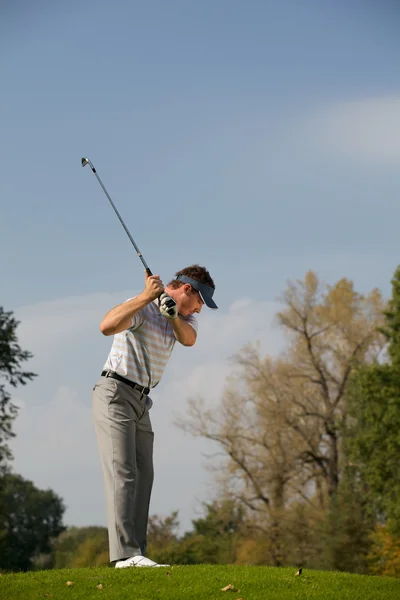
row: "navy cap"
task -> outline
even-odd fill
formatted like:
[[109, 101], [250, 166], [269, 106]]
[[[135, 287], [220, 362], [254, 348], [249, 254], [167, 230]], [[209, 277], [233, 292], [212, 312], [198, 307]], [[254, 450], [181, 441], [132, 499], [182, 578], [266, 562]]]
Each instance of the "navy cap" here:
[[202, 283], [185, 275], [178, 275], [176, 279], [189, 284], [198, 291], [203, 301], [209, 308], [213, 309], [217, 309], [218, 307], [212, 298], [214, 292], [214, 288], [208, 285], [209, 284]]

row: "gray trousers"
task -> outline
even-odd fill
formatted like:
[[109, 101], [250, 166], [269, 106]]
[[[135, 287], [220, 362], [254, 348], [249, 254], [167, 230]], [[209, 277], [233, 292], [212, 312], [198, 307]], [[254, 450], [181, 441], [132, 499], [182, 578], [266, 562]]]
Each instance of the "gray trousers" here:
[[116, 561], [140, 554], [145, 555], [149, 507], [154, 475], [153, 468], [153, 433], [149, 413], [152, 403], [151, 399], [124, 383], [111, 378], [100, 377], [93, 389], [93, 415], [104, 483], [108, 526], [110, 562]]

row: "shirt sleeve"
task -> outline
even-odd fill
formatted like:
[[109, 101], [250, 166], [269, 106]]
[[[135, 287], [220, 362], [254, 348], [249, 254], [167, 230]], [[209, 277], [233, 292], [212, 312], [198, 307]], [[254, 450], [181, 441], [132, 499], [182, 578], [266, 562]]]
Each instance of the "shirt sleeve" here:
[[198, 332], [198, 322], [196, 318], [192, 315], [188, 315], [188, 316], [183, 318], [183, 320], [187, 323], [192, 326], [196, 333]]
[[[146, 307], [142, 309], [132, 317], [131, 322], [131, 326], [127, 329], [131, 330], [134, 330], [138, 328], [142, 325], [145, 320], [145, 311]], [[125, 300], [124, 302], [128, 302], [128, 301], [133, 299], [137, 297], [135, 296]]]

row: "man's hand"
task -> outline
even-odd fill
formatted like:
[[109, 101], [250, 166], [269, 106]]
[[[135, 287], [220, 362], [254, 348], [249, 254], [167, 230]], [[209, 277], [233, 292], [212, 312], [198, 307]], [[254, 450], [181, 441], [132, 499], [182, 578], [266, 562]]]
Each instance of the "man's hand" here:
[[167, 318], [173, 320], [178, 318], [178, 308], [176, 303], [174, 299], [164, 292], [160, 297], [159, 309], [162, 315]]
[[143, 293], [150, 302], [159, 297], [164, 291], [164, 287], [162, 282], [160, 279], [159, 275], [153, 275], [149, 276], [146, 274], [145, 284], [145, 288]]

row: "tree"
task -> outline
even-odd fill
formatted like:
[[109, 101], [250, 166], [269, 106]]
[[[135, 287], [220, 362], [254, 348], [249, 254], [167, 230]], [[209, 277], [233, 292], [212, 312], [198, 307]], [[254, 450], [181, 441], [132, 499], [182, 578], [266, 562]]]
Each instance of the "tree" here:
[[148, 549], [149, 553], [158, 563], [177, 564], [219, 564], [234, 563], [236, 559], [237, 547], [245, 526], [243, 509], [229, 499], [203, 503], [204, 516], [192, 521], [193, 529], [179, 538], [178, 533], [179, 524], [176, 511], [164, 518], [154, 515], [150, 517], [148, 533], [149, 544]]
[[362, 487], [352, 469], [345, 469], [341, 476], [340, 484], [337, 492], [331, 501], [329, 509], [325, 513], [322, 525], [319, 529], [320, 547], [319, 556], [313, 558], [312, 562], [316, 563], [318, 568], [363, 573], [368, 573], [368, 557], [372, 544], [371, 536], [376, 521], [368, 512], [366, 505], [366, 500]]
[[388, 527], [384, 526], [378, 524], [371, 538], [372, 542], [372, 547], [368, 556], [370, 567], [370, 572], [375, 575], [381, 575], [395, 577], [400, 577], [400, 537], [393, 536]]
[[148, 543], [148, 554], [152, 556], [159, 555], [171, 548], [171, 545], [178, 541], [178, 532], [179, 526], [178, 511], [173, 511], [171, 514], [164, 518], [156, 514], [150, 515], [148, 523], [147, 533]]
[[71, 527], [64, 529], [52, 543], [52, 551], [50, 555], [44, 556], [39, 556], [35, 561], [35, 567], [39, 569], [56, 569], [107, 565], [109, 562], [108, 533], [107, 528], [100, 526], [89, 526], [87, 527]]
[[388, 522], [389, 529], [396, 534], [400, 535], [400, 465], [399, 461], [400, 451], [400, 266], [395, 271], [392, 281], [392, 296], [384, 313], [385, 321], [382, 331], [387, 341], [387, 352], [384, 362], [376, 361], [371, 365], [359, 367], [352, 378], [352, 383], [348, 396], [349, 410], [353, 418], [348, 426], [349, 452], [350, 459], [364, 484], [366, 494], [369, 500], [371, 508], [382, 522]]
[[196, 547], [200, 563], [228, 564], [236, 562], [237, 552], [239, 542], [243, 535], [246, 527], [245, 518], [245, 512], [242, 505], [229, 498], [224, 498], [203, 504], [204, 516], [192, 521], [193, 528], [193, 532], [187, 533], [183, 538], [183, 543], [189, 544]]
[[305, 502], [315, 510], [329, 510], [339, 489], [341, 473], [344, 468], [342, 450], [342, 430], [347, 417], [345, 397], [351, 374], [357, 365], [373, 361], [383, 348], [384, 338], [379, 330], [384, 304], [377, 289], [365, 296], [356, 292], [351, 281], [342, 279], [332, 286], [323, 286], [313, 272], [308, 272], [304, 280], [288, 286], [283, 298], [284, 306], [278, 317], [279, 323], [288, 336], [288, 347], [280, 357], [262, 357], [257, 346], [249, 345], [234, 356], [232, 376], [228, 380], [219, 407], [207, 408], [202, 398], [189, 398], [189, 415], [176, 421], [178, 426], [196, 436], [200, 436], [215, 441], [222, 451], [224, 460], [216, 466], [219, 483], [254, 516], [254, 524], [269, 540], [269, 563], [281, 565], [291, 553], [286, 517], [293, 502]]
[[0, 568], [13, 571], [20, 570], [24, 571], [32, 568], [34, 557], [39, 554], [48, 554], [52, 551], [51, 541], [63, 531], [62, 517], [65, 509], [62, 500], [51, 490], [39, 490], [32, 483], [15, 474], [7, 473], [0, 477]]
[[278, 315], [280, 322], [289, 334], [292, 342], [289, 351], [289, 359], [293, 366], [290, 378], [304, 383], [305, 387], [299, 399], [293, 401], [300, 410], [298, 416], [304, 419], [315, 418], [319, 425], [320, 442], [317, 451], [309, 450], [308, 457], [326, 487], [329, 498], [334, 495], [339, 485], [341, 438], [342, 425], [347, 416], [345, 397], [350, 377], [356, 366], [374, 361], [384, 347], [384, 339], [378, 328], [382, 324], [383, 300], [378, 290], [374, 290], [367, 296], [356, 293], [352, 282], [344, 278], [322, 292], [318, 279], [314, 273], [308, 272], [304, 281], [288, 287], [284, 297], [287, 308]]
[[99, 532], [96, 534], [87, 538], [78, 546], [77, 551], [72, 561], [71, 566], [73, 568], [101, 566], [105, 566], [109, 564], [109, 556], [108, 533], [105, 528], [100, 530], [99, 527]]
[[[33, 372], [27, 371], [23, 371], [21, 368], [22, 363], [33, 357], [30, 352], [21, 349], [18, 343], [16, 332], [19, 322], [14, 319], [12, 312], [6, 312], [0, 306], [0, 378], [4, 378], [5, 382], [15, 388], [19, 385], [24, 385], [36, 376]], [[11, 400], [11, 395], [7, 390], [5, 384], [0, 383], [0, 464], [4, 467], [5, 461], [12, 458], [10, 450], [6, 441], [15, 435], [12, 431], [12, 422], [16, 418], [18, 410], [16, 405]]]
[[12, 430], [12, 424], [18, 413], [18, 408], [12, 401], [7, 385], [15, 388], [19, 385], [24, 385], [35, 377], [35, 373], [22, 370], [22, 364], [33, 356], [19, 346], [16, 332], [19, 322], [15, 320], [12, 312], [6, 312], [0, 306], [0, 377], [6, 382], [0, 384], [0, 568], [10, 570], [26, 570], [32, 568], [35, 558], [40, 554], [45, 555], [50, 553], [52, 540], [63, 530], [62, 517], [65, 509], [61, 499], [51, 490], [39, 490], [34, 484], [11, 472], [7, 463], [12, 457], [7, 441], [15, 435]]

